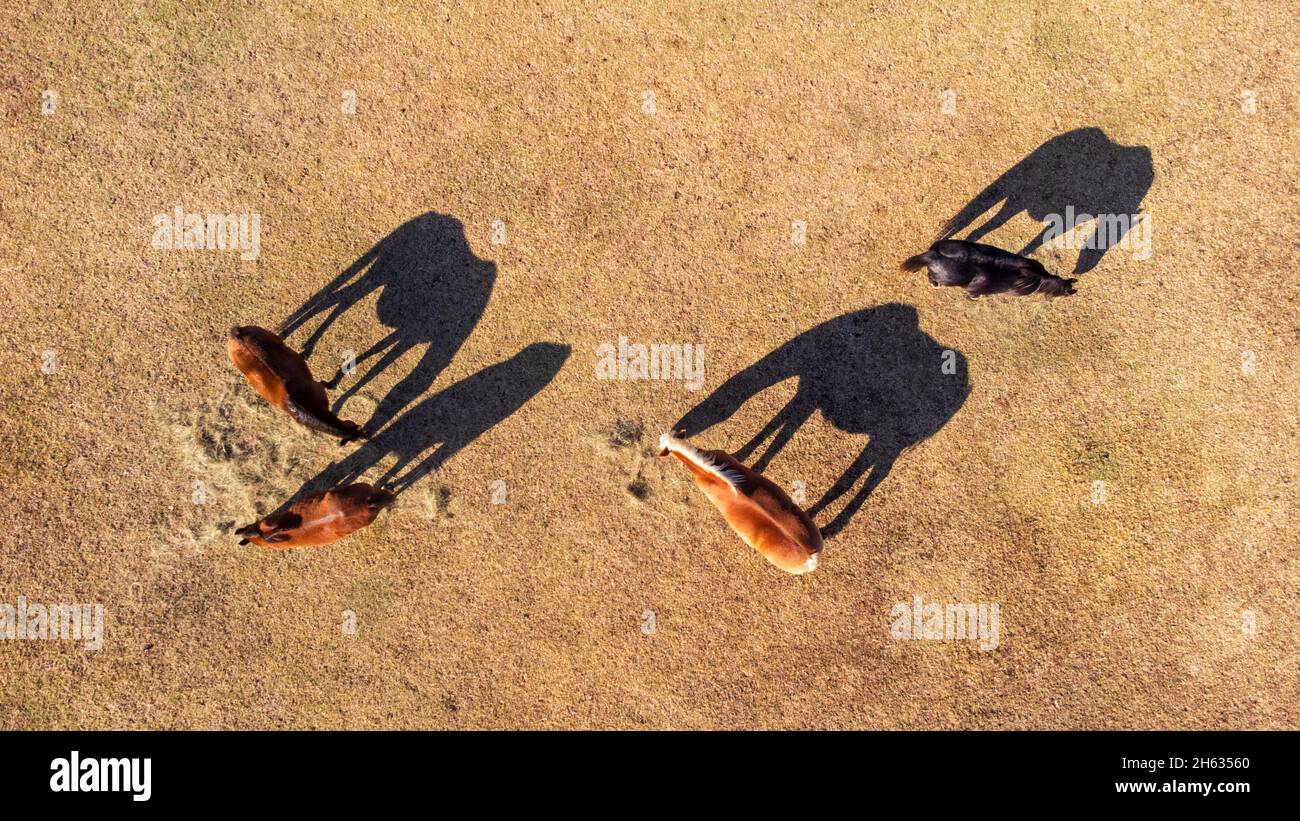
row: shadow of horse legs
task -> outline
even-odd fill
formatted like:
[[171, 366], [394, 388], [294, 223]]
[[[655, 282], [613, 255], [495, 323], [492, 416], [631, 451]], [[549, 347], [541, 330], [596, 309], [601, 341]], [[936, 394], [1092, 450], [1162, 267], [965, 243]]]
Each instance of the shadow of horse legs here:
[[811, 416], [816, 409], [815, 404], [801, 390], [786, 406], [782, 408], [755, 438], [746, 445], [744, 457], [737, 454], [738, 458], [746, 459], [759, 443], [771, 436], [770, 442], [752, 466], [755, 471], [762, 472], [790, 441], [795, 433]]
[[[482, 315], [494, 284], [497, 269], [493, 263], [477, 258], [467, 244], [462, 223], [450, 216], [430, 212], [408, 221], [384, 238], [292, 313], [281, 327], [281, 336], [290, 335], [319, 316], [325, 316], [303, 344], [304, 355], [309, 355], [333, 323], [360, 301], [377, 292], [376, 312], [379, 322], [392, 330], [368, 348], [356, 362], [361, 363], [380, 357], [335, 402], [336, 409], [396, 363], [406, 353], [422, 345], [425, 349], [417, 364], [379, 402], [366, 427], [373, 435], [428, 389], [457, 352]], [[336, 375], [336, 385], [343, 375]]]
[[341, 461], [331, 465], [303, 486], [295, 497], [359, 479], [388, 459], [394, 460], [373, 484], [400, 493], [440, 466], [485, 432], [510, 416], [551, 382], [569, 355], [570, 347], [551, 343], [534, 343], [508, 359], [485, 368], [426, 399], [400, 416], [397, 420]]
[[824, 536], [829, 538], [839, 533], [863, 505], [868, 497], [889, 473], [902, 450], [897, 444], [884, 443], [873, 439], [835, 483], [808, 511], [810, 516], [815, 516], [849, 492], [865, 473], [868, 477], [858, 492], [822, 530]]

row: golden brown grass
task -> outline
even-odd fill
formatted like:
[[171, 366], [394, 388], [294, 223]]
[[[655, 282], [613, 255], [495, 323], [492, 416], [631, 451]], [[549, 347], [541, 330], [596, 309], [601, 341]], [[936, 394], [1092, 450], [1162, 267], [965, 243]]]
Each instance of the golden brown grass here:
[[[1297, 123], [1293, 25], [1283, 3], [923, 3], [904, 13], [887, 4], [660, 3], [661, 11], [414, 4], [384, 14], [353, 3], [77, 4], [71, 9], [15, 0], [0, 10], [0, 298], [1, 500], [10, 522], [0, 537], [0, 601], [103, 601], [109, 623], [99, 653], [61, 642], [0, 642], [0, 727], [194, 727], [1293, 727], [1300, 718], [1297, 522]], [[498, 265], [488, 309], [434, 391], [541, 340], [571, 345], [572, 357], [547, 389], [409, 491], [371, 528], [330, 548], [281, 554], [240, 548], [222, 526], [278, 503], [341, 452], [268, 411], [223, 358], [222, 333], [233, 324], [273, 325], [395, 227], [428, 210], [462, 219], [474, 254]], [[922, 330], [967, 356], [974, 391], [950, 424], [906, 454], [807, 578], [787, 578], [730, 535], [687, 478], [645, 454], [659, 432], [701, 398], [676, 385], [597, 381], [594, 349], [616, 337], [707, 345], [708, 389], [804, 330], [854, 309], [891, 302], [915, 304]], [[1152, 260], [1110, 252], [1070, 300], [968, 302], [896, 272], [970, 196], [1048, 138], [1084, 125], [1153, 151], [1156, 179], [1143, 204], [1156, 222]], [[917, 594], [934, 601], [1002, 603], [1001, 649], [889, 639], [889, 607]], [[151, 249], [151, 218], [180, 202], [190, 209], [262, 213], [262, 258]], [[776, 482], [825, 489], [862, 446], [815, 416], [767, 471]], [[363, 301], [324, 338], [312, 361], [321, 373], [386, 332]], [[736, 448], [791, 396], [781, 384], [708, 433], [702, 446]], [[406, 359], [348, 407], [359, 417], [414, 364]], [[1022, 215], [990, 239], [1015, 248], [1036, 230]], [[640, 442], [610, 443], [619, 419], [645, 425]], [[807, 245], [789, 243], [790, 220], [808, 221]], [[957, 116], [939, 113], [942, 89], [958, 92]], [[357, 114], [340, 114], [341, 90], [357, 90]], [[507, 245], [487, 242], [495, 219], [508, 223]], [[57, 113], [40, 115], [42, 90], [59, 93]], [[191, 505], [193, 480], [207, 482], [210, 503]], [[1089, 501], [1093, 480], [1108, 482], [1108, 504]], [[490, 505], [491, 482], [508, 485], [508, 504]], [[43, 350], [58, 352], [57, 374], [40, 372]], [[1241, 111], [1241, 90], [1257, 92], [1258, 112]], [[342, 611], [357, 613], [358, 633], [341, 633]], [[657, 114], [641, 113], [644, 90], [656, 92]], [[643, 610], [655, 611], [657, 632], [641, 632]]]

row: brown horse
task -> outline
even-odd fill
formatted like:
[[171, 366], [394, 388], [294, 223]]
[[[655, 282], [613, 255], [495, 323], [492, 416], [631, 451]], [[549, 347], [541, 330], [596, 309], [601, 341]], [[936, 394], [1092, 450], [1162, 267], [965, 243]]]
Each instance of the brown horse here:
[[327, 545], [371, 524], [380, 512], [392, 504], [395, 498], [391, 492], [376, 489], [368, 483], [357, 483], [305, 497], [287, 508], [237, 530], [236, 534], [242, 537], [240, 545], [251, 543], [274, 549], [284, 549]]
[[301, 424], [311, 429], [340, 437], [340, 445], [368, 436], [357, 423], [342, 420], [331, 411], [325, 389], [332, 385], [314, 379], [303, 356], [290, 348], [273, 332], [257, 326], [244, 326], [231, 329], [228, 336], [227, 349], [232, 362], [243, 373], [255, 390], [271, 404]]
[[697, 484], [721, 512], [729, 525], [742, 539], [778, 568], [791, 574], [802, 574], [815, 570], [822, 545], [822, 536], [807, 514], [795, 504], [780, 487], [721, 450], [705, 451], [694, 446], [678, 435], [664, 433], [660, 439], [660, 456], [673, 455], [686, 465], [693, 475]]

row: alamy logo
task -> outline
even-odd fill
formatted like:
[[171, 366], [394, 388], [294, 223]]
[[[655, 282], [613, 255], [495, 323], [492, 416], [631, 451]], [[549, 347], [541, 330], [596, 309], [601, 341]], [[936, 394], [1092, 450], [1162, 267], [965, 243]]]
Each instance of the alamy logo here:
[[24, 596], [18, 596], [16, 606], [0, 602], [0, 640], [84, 640], [86, 649], [98, 650], [102, 647], [103, 629], [103, 606], [99, 604], [77, 604], [55, 603], [46, 605], [35, 603], [29, 604]]
[[68, 758], [57, 758], [52, 760], [50, 767], [53, 774], [50, 779], [50, 789], [54, 792], [130, 792], [136, 802], [148, 801], [151, 796], [151, 758], [125, 758], [80, 758], [79, 751], [73, 750]]
[[250, 213], [229, 214], [185, 212], [181, 205], [177, 205], [172, 213], [159, 213], [153, 219], [154, 232], [151, 246], [157, 250], [239, 250], [241, 259], [251, 261], [260, 257], [260, 214]]
[[596, 376], [602, 380], [673, 380], [683, 382], [687, 390], [697, 391], [704, 385], [704, 346], [700, 344], [655, 344], [629, 343], [627, 336], [619, 336], [617, 345], [606, 343], [599, 345], [596, 350]]
[[918, 594], [910, 605], [904, 602], [896, 603], [891, 610], [891, 636], [896, 640], [932, 640], [937, 641], [978, 640], [980, 649], [987, 651], [996, 649], [1000, 642], [1000, 606], [996, 603], [925, 603]]
[[1152, 227], [1150, 214], [1105, 214], [1093, 215], [1085, 213], [1076, 214], [1074, 206], [1067, 206], [1065, 214], [1047, 214], [1044, 221], [1047, 225], [1043, 235], [1043, 246], [1050, 248], [1064, 248], [1072, 250], [1122, 248], [1131, 252], [1131, 258], [1137, 261], [1147, 261], [1151, 256]]

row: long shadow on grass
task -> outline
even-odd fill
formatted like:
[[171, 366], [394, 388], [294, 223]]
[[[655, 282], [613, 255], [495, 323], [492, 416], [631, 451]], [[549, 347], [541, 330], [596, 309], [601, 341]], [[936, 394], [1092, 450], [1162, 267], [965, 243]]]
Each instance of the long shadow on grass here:
[[[286, 337], [324, 315], [302, 346], [303, 356], [310, 356], [318, 342], [340, 316], [377, 291], [376, 319], [390, 331], [371, 343], [356, 358], [356, 366], [364, 370], [335, 401], [335, 410], [411, 350], [424, 348], [416, 365], [381, 399], [365, 427], [373, 434], [395, 419], [400, 412], [432, 386], [437, 377], [451, 361], [484, 313], [496, 276], [495, 263], [475, 257], [465, 238], [463, 224], [453, 217], [431, 211], [405, 223], [381, 240], [291, 314], [281, 327], [280, 334]], [[341, 373], [333, 381], [343, 381]]]
[[420, 479], [436, 469], [479, 436], [514, 413], [548, 384], [558, 372], [570, 353], [569, 346], [551, 343], [534, 343], [513, 356], [481, 370], [422, 401], [342, 460], [332, 464], [303, 486], [295, 498], [332, 487], [361, 480], [364, 474], [391, 457], [392, 463], [381, 476], [370, 478], [371, 483], [399, 494]]
[[808, 511], [814, 517], [849, 492], [866, 476], [858, 491], [821, 531], [829, 538], [842, 530], [906, 449], [936, 433], [955, 414], [970, 393], [965, 356], [940, 344], [919, 329], [915, 308], [900, 304], [887, 304], [842, 315], [802, 333], [731, 378], [687, 414], [675, 426], [693, 436], [731, 417], [750, 398], [787, 379], [798, 378], [796, 394], [754, 437], [734, 454], [744, 462], [770, 437], [767, 447], [751, 466], [761, 473], [815, 411], [841, 431], [869, 436], [869, 442], [829, 490]]
[[[964, 238], [976, 242], [1023, 211], [1039, 223], [1057, 214], [1063, 221], [1069, 207], [1077, 215], [1105, 215], [1106, 221], [1099, 220], [1081, 249], [1073, 273], [1083, 274], [1096, 266], [1108, 249], [1120, 243], [1133, 225], [1127, 218], [1136, 214], [1155, 177], [1150, 148], [1143, 146], [1126, 146], [1115, 143], [1099, 128], [1089, 127], [1066, 132], [1045, 142], [980, 192], [949, 221], [940, 232], [939, 239], [948, 239], [971, 225], [982, 214], [1001, 202], [999, 211]], [[1024, 256], [1033, 253], [1047, 238], [1047, 227], [1018, 252]], [[1074, 227], [1066, 223], [1066, 232]]]
[[[279, 329], [283, 337], [316, 323], [302, 346], [303, 356], [310, 356], [316, 345], [342, 315], [376, 292], [376, 319], [388, 329], [355, 359], [359, 374], [335, 400], [335, 410], [410, 351], [419, 350], [419, 360], [378, 403], [366, 427], [373, 437], [307, 482], [293, 498], [358, 480], [387, 459], [393, 463], [372, 483], [399, 493], [441, 465], [482, 434], [508, 417], [550, 383], [570, 353], [568, 346], [539, 342], [421, 400], [456, 354], [483, 315], [496, 278], [496, 264], [476, 257], [466, 241], [463, 224], [452, 216], [429, 212], [406, 222], [381, 240], [291, 314]], [[347, 375], [338, 373], [333, 382], [343, 381]]]

